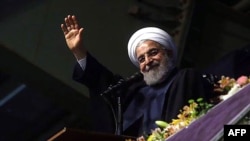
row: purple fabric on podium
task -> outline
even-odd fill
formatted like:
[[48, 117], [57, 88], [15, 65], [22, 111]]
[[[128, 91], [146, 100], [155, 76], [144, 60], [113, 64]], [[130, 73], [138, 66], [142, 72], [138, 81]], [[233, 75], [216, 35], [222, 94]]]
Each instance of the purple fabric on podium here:
[[220, 139], [217, 137], [222, 137], [223, 135], [223, 129], [224, 125], [233, 124], [236, 122], [237, 117], [242, 116], [243, 111], [248, 110], [250, 109], [246, 107], [250, 106], [250, 84], [243, 89], [226, 100], [220, 103], [214, 107], [205, 115], [199, 119], [198, 119], [192, 123], [186, 128], [177, 133], [171, 137], [168, 138], [167, 141], [176, 141], [183, 140], [187, 139], [191, 141], [205, 141], [216, 140]]

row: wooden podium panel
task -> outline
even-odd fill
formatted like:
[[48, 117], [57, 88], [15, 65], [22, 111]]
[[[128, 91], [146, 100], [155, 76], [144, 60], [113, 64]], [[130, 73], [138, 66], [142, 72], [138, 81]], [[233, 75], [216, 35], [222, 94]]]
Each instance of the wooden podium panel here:
[[66, 127], [54, 135], [50, 138], [49, 137], [48, 141], [136, 141], [136, 139], [135, 137], [125, 136], [120, 136], [112, 134], [99, 133], [74, 129], [66, 128]]

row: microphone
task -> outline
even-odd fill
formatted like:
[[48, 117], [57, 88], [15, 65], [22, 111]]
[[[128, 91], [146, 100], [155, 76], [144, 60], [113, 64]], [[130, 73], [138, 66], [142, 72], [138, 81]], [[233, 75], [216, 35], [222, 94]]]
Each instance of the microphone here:
[[108, 89], [104, 91], [101, 95], [101, 96], [106, 94], [112, 91], [113, 91], [126, 87], [124, 86], [128, 86], [128, 85], [137, 81], [139, 81], [143, 79], [143, 75], [139, 72], [137, 72], [132, 75], [124, 79], [122, 78], [120, 78], [116, 84], [112, 85], [111, 85], [107, 88]]
[[126, 83], [129, 84], [127, 83], [132, 83], [143, 79], [143, 75], [139, 72], [137, 72], [135, 73], [129, 77], [125, 79]]
[[[101, 96], [103, 96], [105, 100], [110, 107], [114, 117], [116, 128], [116, 133], [117, 135], [121, 135], [122, 129], [123, 129], [122, 124], [123, 121], [122, 116], [122, 105], [121, 100], [122, 90], [130, 84], [136, 81], [142, 80], [143, 76], [140, 72], [137, 72], [135, 73], [129, 77], [128, 77], [125, 79], [118, 75], [114, 75], [114, 81], [117, 83], [113, 85], [111, 84], [102, 94], [101, 92]], [[113, 102], [114, 99], [109, 99], [111, 95], [111, 98], [115, 98], [115, 99], [117, 102], [115, 105]], [[107, 96], [106, 98], [107, 94], [109, 94], [108, 97]], [[115, 90], [115, 93], [111, 93], [114, 92]], [[116, 112], [115, 109], [117, 110]], [[114, 107], [116, 106], [116, 108]]]

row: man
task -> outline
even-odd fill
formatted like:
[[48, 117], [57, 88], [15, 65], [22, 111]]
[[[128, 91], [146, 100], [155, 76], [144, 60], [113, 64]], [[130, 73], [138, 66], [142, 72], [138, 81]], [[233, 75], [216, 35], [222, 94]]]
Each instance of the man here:
[[[196, 99], [201, 97], [207, 100], [210, 98], [212, 90], [209, 84], [199, 73], [192, 69], [186, 69], [180, 70], [176, 67], [177, 49], [168, 33], [156, 27], [147, 27], [139, 30], [132, 35], [128, 43], [128, 51], [129, 57], [133, 64], [138, 67], [143, 76], [143, 80], [139, 80], [128, 84], [122, 89], [121, 104], [122, 102], [123, 127], [122, 134], [125, 135], [135, 136], [137, 137], [143, 134], [150, 134], [152, 129], [156, 129], [155, 120], [164, 120], [168, 122], [175, 118], [176, 118], [183, 106], [188, 104], [188, 99]], [[108, 105], [100, 94], [108, 88], [111, 84], [115, 84], [117, 81], [117, 77], [109, 70], [98, 62], [82, 45], [82, 35], [84, 29], [79, 27], [76, 17], [69, 14], [65, 19], [65, 24], [60, 25], [65, 36], [66, 42], [69, 48], [76, 58], [78, 62], [75, 67], [73, 74], [73, 79], [80, 83], [85, 84], [88, 88], [91, 99], [96, 126], [96, 131], [114, 133], [116, 126], [112, 113]]]

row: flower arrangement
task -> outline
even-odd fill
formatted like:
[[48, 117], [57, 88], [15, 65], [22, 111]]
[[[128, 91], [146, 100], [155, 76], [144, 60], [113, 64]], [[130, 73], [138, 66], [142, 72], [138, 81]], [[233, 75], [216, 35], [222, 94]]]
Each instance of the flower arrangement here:
[[198, 118], [205, 114], [213, 105], [208, 103], [204, 102], [202, 98], [198, 98], [200, 99], [194, 100], [192, 99], [188, 101], [189, 105], [188, 106], [184, 106], [183, 109], [181, 109], [177, 119], [173, 119], [171, 123], [168, 123], [164, 121], [160, 121], [160, 120], [155, 122], [158, 126], [159, 127], [153, 130], [152, 129], [152, 133], [150, 136], [146, 137], [141, 137], [137, 139], [140, 141], [146, 141], [144, 140], [151, 141], [165, 141], [167, 138], [176, 133], [187, 126]]
[[[164, 141], [168, 138], [189, 125], [194, 121], [207, 113], [207, 112], [215, 105], [210, 103], [204, 102], [202, 98], [198, 98], [200, 99], [194, 100], [192, 99], [188, 101], [189, 105], [184, 106], [183, 109], [181, 109], [177, 119], [173, 119], [171, 123], [168, 123], [164, 121], [155, 121], [155, 122], [158, 127], [158, 128], [152, 130], [152, 131], [151, 135], [147, 136], [142, 136], [138, 138], [137, 137], [137, 141]], [[227, 99], [250, 83], [250, 77], [245, 76], [241, 76], [237, 79], [232, 78], [223, 76], [221, 76], [221, 79], [215, 84], [214, 85], [214, 90], [218, 95], [219, 101], [223, 101]]]
[[221, 75], [221, 79], [218, 82], [218, 84], [215, 84], [214, 88], [215, 92], [217, 92], [219, 95], [219, 99], [222, 101], [227, 99], [232, 96], [232, 95], [236, 93], [243, 88], [248, 84], [250, 83], [250, 77], [248, 77], [244, 75], [240, 76], [240, 77], [236, 79], [228, 77], [222, 76]]

